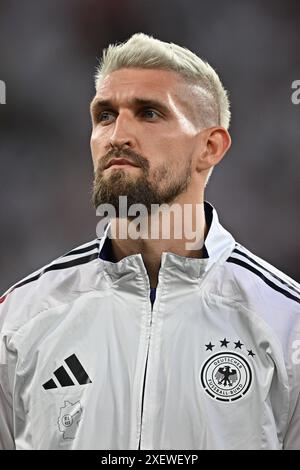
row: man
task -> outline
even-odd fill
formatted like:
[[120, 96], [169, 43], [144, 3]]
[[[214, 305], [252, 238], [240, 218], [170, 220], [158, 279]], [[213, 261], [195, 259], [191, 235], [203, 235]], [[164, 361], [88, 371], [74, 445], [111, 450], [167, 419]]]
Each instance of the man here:
[[[142, 34], [136, 34], [123, 44], [109, 47], [104, 54], [96, 79], [96, 94], [91, 104], [93, 126], [91, 144], [95, 174], [93, 200], [99, 214], [112, 207], [115, 211], [101, 237], [70, 252], [13, 286], [1, 299], [1, 395], [1, 447], [23, 449], [300, 449], [300, 352], [300, 285], [238, 244], [220, 224], [215, 209], [204, 200], [204, 189], [212, 170], [230, 147], [228, 128], [230, 117], [228, 97], [215, 71], [193, 53], [176, 45], [162, 42]], [[126, 198], [127, 211], [124, 215], [121, 197]]]

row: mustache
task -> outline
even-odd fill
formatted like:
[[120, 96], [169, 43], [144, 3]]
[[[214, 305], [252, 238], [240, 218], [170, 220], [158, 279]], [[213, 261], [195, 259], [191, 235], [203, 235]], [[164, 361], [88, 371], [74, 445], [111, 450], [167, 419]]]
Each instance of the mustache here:
[[149, 170], [149, 164], [148, 160], [141, 155], [137, 153], [130, 149], [112, 149], [101, 158], [99, 160], [97, 171], [98, 174], [102, 172], [113, 158], [125, 158], [137, 166], [142, 168], [146, 174]]

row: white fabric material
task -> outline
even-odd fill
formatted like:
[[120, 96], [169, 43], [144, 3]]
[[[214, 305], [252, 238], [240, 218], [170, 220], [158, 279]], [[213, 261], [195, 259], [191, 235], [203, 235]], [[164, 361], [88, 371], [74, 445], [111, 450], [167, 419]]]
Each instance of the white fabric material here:
[[[15, 285], [0, 306], [1, 349], [0, 354], [0, 449], [139, 449], [207, 449], [300, 449], [300, 411], [299, 396], [300, 328], [299, 285], [282, 274], [282, 285], [279, 271], [235, 243], [234, 239], [220, 224], [215, 210], [211, 208], [212, 221], [205, 243], [209, 258], [199, 259], [184, 258], [172, 253], [163, 253], [155, 302], [152, 310], [149, 296], [150, 288], [148, 276], [140, 254], [126, 257], [117, 263], [96, 259], [72, 266], [63, 263], [75, 262], [90, 254], [87, 248], [98, 240], [82, 246], [87, 252], [60, 258], [51, 264], [61, 264], [60, 268], [41, 273], [38, 278], [21, 286]], [[234, 256], [235, 246], [264, 267], [249, 263], [272, 282], [273, 271], [279, 279], [274, 279], [275, 285], [294, 297], [290, 298], [266, 283], [261, 277], [242, 266], [225, 260]], [[65, 360], [75, 355], [92, 382], [80, 384]], [[74, 384], [63, 387], [54, 372], [63, 368]], [[99, 245], [99, 252], [107, 238], [107, 231]], [[42, 387], [52, 379], [52, 388]], [[235, 258], [246, 261], [241, 255]]]

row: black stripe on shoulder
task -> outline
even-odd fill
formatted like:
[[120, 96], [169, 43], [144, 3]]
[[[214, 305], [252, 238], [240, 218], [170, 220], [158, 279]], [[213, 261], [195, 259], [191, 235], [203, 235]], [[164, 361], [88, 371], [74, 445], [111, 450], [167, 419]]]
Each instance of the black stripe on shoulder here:
[[239, 259], [231, 257], [230, 257], [225, 261], [230, 262], [236, 264], [245, 268], [253, 273], [262, 279], [265, 283], [278, 292], [291, 299], [292, 300], [297, 301], [295, 302], [300, 303], [300, 298], [295, 296], [286, 290], [278, 286], [271, 281], [261, 272], [256, 269], [251, 265]]
[[63, 257], [75, 255], [85, 253], [94, 249], [99, 248], [99, 241], [97, 244], [97, 242], [82, 248], [75, 249], [69, 252], [64, 255], [63, 256]]
[[44, 273], [55, 270], [60, 270], [68, 268], [87, 263], [97, 258], [98, 258], [98, 253], [94, 253], [87, 256], [78, 258], [74, 260], [68, 262], [53, 264], [49, 266], [48, 266], [39, 273], [32, 277], [24, 280], [19, 283], [13, 287], [11, 291], [8, 293], [10, 293], [17, 288], [21, 287], [40, 278]]
[[279, 277], [274, 273], [266, 268], [262, 265], [260, 264], [250, 256], [240, 250], [236, 248], [233, 251], [233, 253], [236, 253], [248, 259], [254, 264], [260, 268], [267, 272], [278, 281], [282, 284], [286, 286], [291, 290], [300, 295], [300, 290], [295, 288], [292, 284], [285, 281]]

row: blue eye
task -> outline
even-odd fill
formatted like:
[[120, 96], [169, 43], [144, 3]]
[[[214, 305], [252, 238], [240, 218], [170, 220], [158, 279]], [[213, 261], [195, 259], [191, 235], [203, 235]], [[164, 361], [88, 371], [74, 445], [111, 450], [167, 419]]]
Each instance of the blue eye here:
[[158, 117], [158, 113], [155, 111], [151, 109], [147, 109], [149, 108], [142, 110], [142, 113], [145, 117], [150, 119]]
[[103, 112], [99, 113], [98, 120], [100, 122], [107, 122], [109, 121], [111, 116], [113, 116], [113, 113], [112, 113], [108, 111], [101, 111]]

